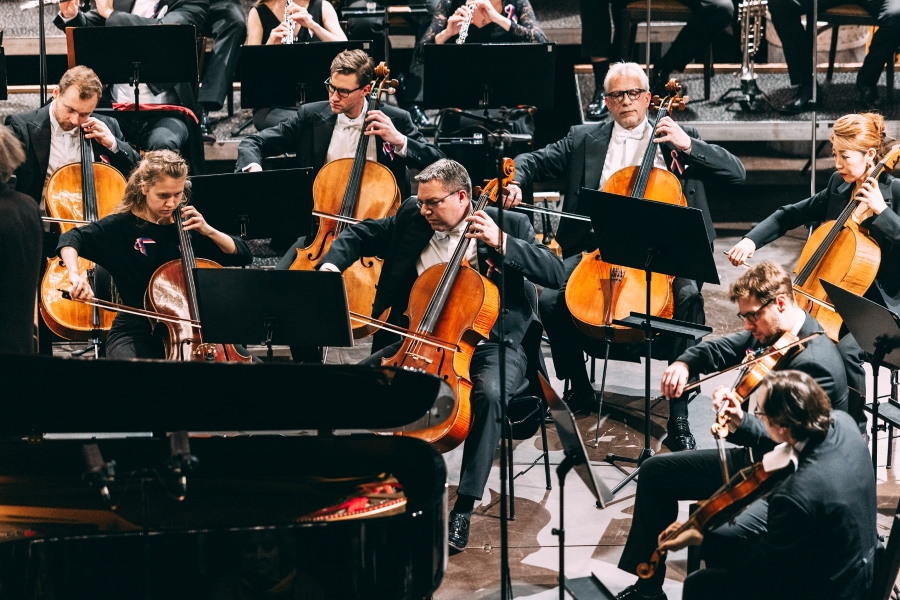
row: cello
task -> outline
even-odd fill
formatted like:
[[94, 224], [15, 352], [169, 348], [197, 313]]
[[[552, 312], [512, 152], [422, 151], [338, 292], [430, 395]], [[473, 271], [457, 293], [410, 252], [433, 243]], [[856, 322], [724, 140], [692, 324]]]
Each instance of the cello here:
[[232, 361], [250, 363], [253, 357], [240, 354], [232, 344], [212, 344], [203, 341], [199, 318], [196, 287], [193, 272], [194, 268], [223, 268], [219, 264], [211, 260], [195, 257], [189, 231], [184, 230], [180, 205], [173, 213], [174, 222], [178, 230], [181, 258], [162, 264], [152, 275], [145, 294], [145, 305], [148, 310], [170, 318], [158, 320], [166, 324], [168, 335], [163, 339], [168, 360], [217, 362]]
[[[395, 177], [389, 168], [377, 162], [365, 159], [371, 136], [364, 135], [365, 120], [354, 157], [335, 160], [326, 164], [316, 176], [313, 186], [314, 211], [360, 220], [383, 218], [395, 213], [402, 199]], [[343, 272], [344, 281], [350, 310], [364, 315], [371, 312], [383, 260], [376, 257], [363, 257]], [[319, 261], [327, 252], [333, 240], [347, 225], [346, 221], [319, 216], [316, 236], [306, 247], [297, 249], [297, 255], [290, 267], [291, 270], [314, 270]], [[382, 92], [392, 93], [399, 82], [388, 79], [390, 72], [383, 62], [376, 67], [377, 86], [366, 113], [378, 109]], [[369, 326], [362, 324], [353, 327], [354, 338], [360, 339], [374, 332]]]
[[[837, 342], [843, 319], [835, 310], [819, 280], [827, 281], [858, 295], [864, 295], [875, 279], [880, 265], [881, 250], [876, 241], [851, 217], [859, 205], [859, 201], [853, 197], [836, 219], [822, 224], [810, 235], [802, 250], [796, 266], [793, 287], [798, 305], [812, 315], [822, 326], [825, 332], [833, 341]], [[867, 177], [877, 179], [884, 173], [892, 170], [900, 158], [900, 145], [896, 145], [872, 168]]]
[[[122, 198], [126, 185], [125, 177], [113, 167], [101, 162], [94, 165], [91, 144], [82, 128], [80, 135], [82, 162], [68, 164], [55, 171], [47, 183], [45, 198], [48, 215], [59, 223], [63, 234], [74, 226], [71, 221], [87, 223], [93, 222], [111, 213]], [[106, 335], [112, 324], [114, 314], [105, 310], [66, 301], [59, 290], [68, 288], [68, 272], [59, 259], [48, 259], [47, 267], [41, 285], [40, 312], [49, 329], [62, 338], [74, 341], [92, 340], [95, 344]], [[94, 263], [79, 257], [79, 271], [87, 272], [92, 288], [96, 289], [94, 278]]]
[[[578, 329], [590, 337], [611, 342], [637, 342], [643, 339], [644, 331], [614, 325], [612, 320], [626, 318], [632, 311], [645, 312], [646, 290], [645, 274], [641, 270], [614, 265], [603, 261], [599, 249], [589, 253], [583, 253], [582, 259], [570, 277], [565, 290], [566, 302]], [[687, 205], [678, 179], [672, 172], [652, 166], [659, 146], [651, 140], [639, 165], [621, 169], [612, 174], [601, 191], [683, 206]], [[651, 315], [670, 319], [674, 309], [671, 276], [653, 273], [651, 280]], [[658, 113], [651, 125], [654, 131], [659, 120], [676, 109], [683, 110], [689, 98], [680, 96], [681, 86], [673, 79], [665, 87], [670, 94], [661, 100], [655, 95], [650, 106]]]
[[[469, 377], [469, 366], [477, 344], [488, 338], [499, 313], [499, 291], [495, 285], [475, 269], [464, 264], [465, 253], [472, 240], [466, 237], [472, 224], [468, 222], [449, 262], [431, 266], [419, 275], [411, 290], [409, 303], [405, 314], [409, 319], [409, 331], [417, 336], [439, 339], [456, 350], [434, 344], [427, 344], [413, 337], [407, 337], [394, 355], [382, 359], [382, 366], [394, 366], [425, 371], [438, 376], [449, 384], [454, 392], [455, 399], [450, 418], [442, 418], [440, 423], [432, 426], [428, 424], [421, 430], [401, 433], [429, 442], [440, 452], [450, 451], [464, 441], [471, 426], [471, 413], [470, 396], [473, 385]], [[504, 179], [500, 182], [496, 179], [489, 182], [482, 191], [472, 212], [483, 210], [488, 203], [496, 200], [502, 189], [512, 178], [516, 167], [513, 160], [506, 158], [503, 165]]]

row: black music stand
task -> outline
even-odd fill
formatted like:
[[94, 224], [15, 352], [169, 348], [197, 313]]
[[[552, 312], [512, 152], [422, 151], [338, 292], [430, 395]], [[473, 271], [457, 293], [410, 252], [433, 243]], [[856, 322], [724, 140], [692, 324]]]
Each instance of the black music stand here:
[[[602, 480], [597, 478], [589, 462], [585, 448], [572, 413], [568, 406], [560, 399], [544, 376], [540, 374], [538, 376], [544, 399], [547, 403], [564, 450], [565, 458], [557, 467], [559, 486], [560, 508], [559, 528], [554, 528], [551, 532], [559, 538], [559, 599], [565, 600], [566, 590], [576, 600], [587, 596], [577, 596], [567, 583], [565, 571], [564, 486], [566, 476], [573, 467], [596, 499], [596, 506], [602, 509], [613, 500], [613, 495]], [[614, 596], [602, 583], [596, 581], [599, 585], [595, 594], [590, 597], [612, 600]]]
[[191, 179], [191, 196], [192, 202], [210, 225], [226, 233], [239, 236], [243, 239], [255, 239], [270, 238], [291, 244], [298, 238], [310, 234], [313, 201], [312, 194], [313, 176], [310, 168], [253, 172], [247, 172], [196, 176]]
[[197, 290], [199, 314], [203, 325], [203, 340], [214, 343], [242, 343], [259, 340], [266, 344], [268, 362], [272, 362], [272, 344], [291, 345], [352, 347], [353, 343], [347, 299], [342, 274], [324, 271], [262, 270], [252, 269], [208, 269], [196, 268], [194, 274]]
[[[865, 409], [870, 411], [873, 417], [872, 430], [872, 462], [877, 475], [877, 447], [878, 421], [879, 417], [887, 421], [891, 427], [900, 426], [900, 406], [889, 400], [885, 413], [879, 415], [878, 380], [879, 370], [882, 365], [892, 369], [900, 369], [900, 316], [883, 306], [841, 288], [827, 281], [819, 280], [836, 310], [859, 345], [871, 358], [870, 362], [873, 373], [873, 400], [871, 406], [864, 405]], [[890, 466], [891, 445], [888, 449], [888, 466]]]
[[[0, 30], [0, 101], [5, 101], [8, 97], [7, 79], [6, 68], [5, 52], [2, 44], [3, 40], [3, 32]], [[44, 94], [41, 98], [41, 104], [44, 100]]]
[[134, 88], [135, 117], [139, 115], [139, 84], [161, 84], [184, 83], [196, 85], [199, 80], [197, 57], [196, 30], [193, 25], [154, 25], [149, 26], [95, 27], [67, 28], [66, 33], [71, 45], [70, 66], [81, 65], [90, 67], [105, 84], [131, 84]]
[[[644, 270], [647, 289], [645, 314], [636, 320], [631, 317], [614, 323], [645, 330], [645, 405], [644, 446], [637, 459], [608, 453], [607, 462], [632, 462], [638, 467], [613, 489], [614, 495], [637, 476], [641, 463], [654, 454], [650, 445], [651, 371], [652, 343], [654, 335], [661, 333], [698, 338], [708, 333], [708, 328], [697, 328], [695, 335], [685, 330], [687, 324], [658, 318], [646, 318], [651, 312], [651, 276], [653, 272], [710, 283], [719, 284], [719, 279], [701, 210], [583, 188], [580, 197], [590, 215], [596, 241], [605, 262]], [[637, 228], [623, 227], [622, 223], [636, 224]]]

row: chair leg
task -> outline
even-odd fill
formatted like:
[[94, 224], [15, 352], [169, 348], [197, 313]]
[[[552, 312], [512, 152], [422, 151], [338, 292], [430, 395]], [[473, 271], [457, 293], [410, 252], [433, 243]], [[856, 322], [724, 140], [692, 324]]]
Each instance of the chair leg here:
[[[540, 423], [543, 449], [543, 454], [545, 471], [546, 485], [547, 490], [552, 490], [549, 456], [549, 452], [547, 440], [546, 425], [546, 418], [542, 418]], [[546, 406], [544, 406], [542, 401], [542, 409], [546, 415]]]
[[506, 437], [507, 451], [507, 459], [506, 464], [501, 464], [501, 469], [506, 469], [507, 474], [509, 501], [509, 520], [515, 520], [515, 503], [514, 480], [513, 471], [511, 422], [507, 419]]
[[709, 100], [711, 95], [711, 78], [713, 74], [713, 63], [712, 58], [713, 54], [712, 47], [712, 43], [705, 49], [704, 64], [704, 100]]
[[832, 79], [838, 39], [839, 24], [834, 24], [831, 28], [831, 39], [829, 53], [829, 62], [826, 77], [826, 81], [830, 83]]
[[893, 445], [894, 429], [893, 425], [888, 425], [888, 434], [887, 457], [886, 468], [890, 469], [892, 465], [892, 455]]
[[227, 114], [229, 118], [233, 117], [234, 113], [234, 97], [233, 86], [229, 88], [226, 96], [227, 104]]
[[592, 385], [595, 383], [596, 373], [596, 360], [594, 357], [590, 357], [591, 362], [590, 373], [590, 382]]
[[894, 76], [895, 66], [898, 54], [896, 52], [891, 58], [891, 62], [887, 65], [886, 80], [887, 87], [886, 98], [889, 103], [893, 101], [894, 83]]

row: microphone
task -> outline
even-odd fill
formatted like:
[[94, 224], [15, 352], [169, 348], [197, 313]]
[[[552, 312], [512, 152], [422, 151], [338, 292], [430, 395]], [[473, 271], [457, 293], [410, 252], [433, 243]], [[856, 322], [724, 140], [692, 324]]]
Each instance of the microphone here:
[[108, 484], [115, 480], [115, 461], [104, 462], [98, 444], [89, 444], [82, 447], [83, 456], [88, 470], [84, 473], [82, 478], [90, 483], [92, 487], [98, 487], [105, 504], [114, 511], [117, 507], [113, 504]]
[[188, 433], [184, 431], [169, 433], [170, 453], [170, 457], [166, 462], [166, 467], [174, 474], [178, 481], [179, 490], [178, 501], [184, 501], [187, 491], [187, 473], [193, 470], [199, 461], [195, 456], [191, 455], [189, 439]]

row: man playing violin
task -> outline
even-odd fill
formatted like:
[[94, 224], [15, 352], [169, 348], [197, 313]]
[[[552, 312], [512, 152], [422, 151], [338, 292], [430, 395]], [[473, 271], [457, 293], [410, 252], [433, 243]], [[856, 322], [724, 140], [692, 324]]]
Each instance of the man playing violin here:
[[[682, 525], [675, 521], [659, 537], [661, 551], [674, 551], [689, 545], [698, 545], [707, 568], [688, 575], [683, 587], [684, 600], [792, 599], [799, 598], [859, 599], [871, 596], [878, 543], [876, 525], [876, 484], [866, 445], [849, 415], [831, 409], [827, 396], [813, 378], [801, 371], [775, 371], [763, 382], [756, 398], [755, 428], [764, 428], [769, 439], [782, 445], [763, 460], [769, 473], [780, 467], [793, 471], [767, 499], [757, 499], [733, 521], [703, 533], [694, 527], [672, 536]], [[715, 402], [728, 404], [726, 411], [732, 422], [741, 423], [745, 417], [738, 397], [720, 387]]]
[[[516, 156], [516, 178], [523, 187], [534, 181], [565, 178], [568, 186], [562, 210], [587, 215], [586, 207], [580, 205], [579, 193], [582, 188], [601, 189], [611, 175], [622, 168], [639, 165], [650, 143], [658, 144], [653, 166], [671, 171], [678, 178], [688, 205], [702, 210], [710, 243], [716, 237], [707, 203], [704, 183], [738, 184], [744, 181], [745, 170], [740, 160], [721, 147], [704, 142], [692, 127], [683, 128], [668, 116], [663, 117], [654, 130], [646, 117], [651, 97], [646, 73], [636, 63], [618, 63], [611, 66], [604, 83], [605, 101], [613, 118], [612, 122], [574, 126], [565, 138], [541, 150]], [[573, 408], [590, 409], [595, 400], [593, 387], [587, 375], [582, 352], [592, 340], [577, 330], [565, 301], [565, 288], [558, 290], [543, 290], [540, 301], [540, 313], [550, 342], [557, 378], [571, 380], [571, 388], [564, 399]], [[589, 223], [561, 218], [556, 238], [563, 250], [568, 277], [577, 266], [583, 251], [592, 252], [596, 247]], [[700, 285], [693, 280], [675, 278], [673, 285], [675, 319], [701, 324], [705, 321]], [[688, 425], [688, 398], [675, 398], [670, 403], [667, 445], [674, 450], [695, 448], [695, 442]], [[674, 358], [684, 349], [686, 341], [670, 342], [669, 358]], [[511, 185], [508, 206], [513, 206], [521, 200], [521, 189]], [[635, 235], [640, 235], [640, 223], [626, 224], [635, 228]]]
[[[561, 260], [537, 240], [529, 219], [523, 214], [505, 213], [503, 231], [496, 225], [497, 209], [490, 207], [472, 214], [470, 179], [464, 167], [455, 161], [443, 159], [426, 168], [418, 176], [418, 196], [406, 200], [394, 216], [354, 224], [340, 233], [320, 263], [319, 269], [341, 271], [363, 256], [383, 256], [384, 261], [372, 312], [375, 317], [390, 308], [389, 323], [405, 328], [409, 327], [406, 311], [417, 276], [433, 265], [447, 262], [459, 243], [466, 226], [471, 223], [466, 257], [468, 264], [496, 283], [502, 270], [505, 276], [504, 319], [505, 331], [500, 331], [499, 318], [488, 339], [475, 348], [470, 367], [470, 378], [474, 386], [471, 394], [473, 426], [465, 442], [457, 499], [450, 517], [449, 545], [460, 551], [468, 542], [470, 517], [476, 503], [482, 499], [501, 432], [500, 417], [499, 342], [506, 342], [506, 399], [521, 393], [529, 386], [526, 375], [543, 367], [539, 351], [541, 328], [534, 304], [536, 293], [533, 283], [547, 287], [562, 285], [564, 270]], [[393, 335], [379, 331], [373, 339], [373, 353], [363, 364], [380, 365], [382, 357], [391, 356], [399, 350], [400, 344]]]
[[[730, 297], [737, 305], [744, 330], [700, 343], [688, 349], [666, 369], [661, 380], [661, 392], [668, 398], [680, 396], [692, 376], [714, 372], [740, 364], [749, 352], [770, 346], [788, 331], [801, 339], [820, 331], [820, 325], [795, 303], [790, 275], [772, 261], [764, 261], [748, 269], [730, 288]], [[723, 483], [718, 450], [699, 450], [653, 456], [642, 464], [638, 482], [632, 526], [618, 567], [632, 573], [653, 552], [660, 531], [676, 519], [679, 501], [708, 498]], [[778, 370], [793, 369], [807, 373], [823, 389], [832, 409], [846, 412], [848, 391], [842, 360], [833, 343], [825, 335], [818, 335], [805, 344], [802, 350], [787, 355], [775, 365]], [[741, 447], [726, 449], [729, 473], [734, 473], [760, 459], [763, 454], [773, 449], [776, 443], [768, 434], [757, 416], [746, 414], [748, 398], [740, 415], [735, 407], [726, 411], [730, 419], [727, 440]], [[618, 597], [623, 599], [664, 598], [662, 587], [666, 566], [661, 562], [652, 578], [639, 580]]]

